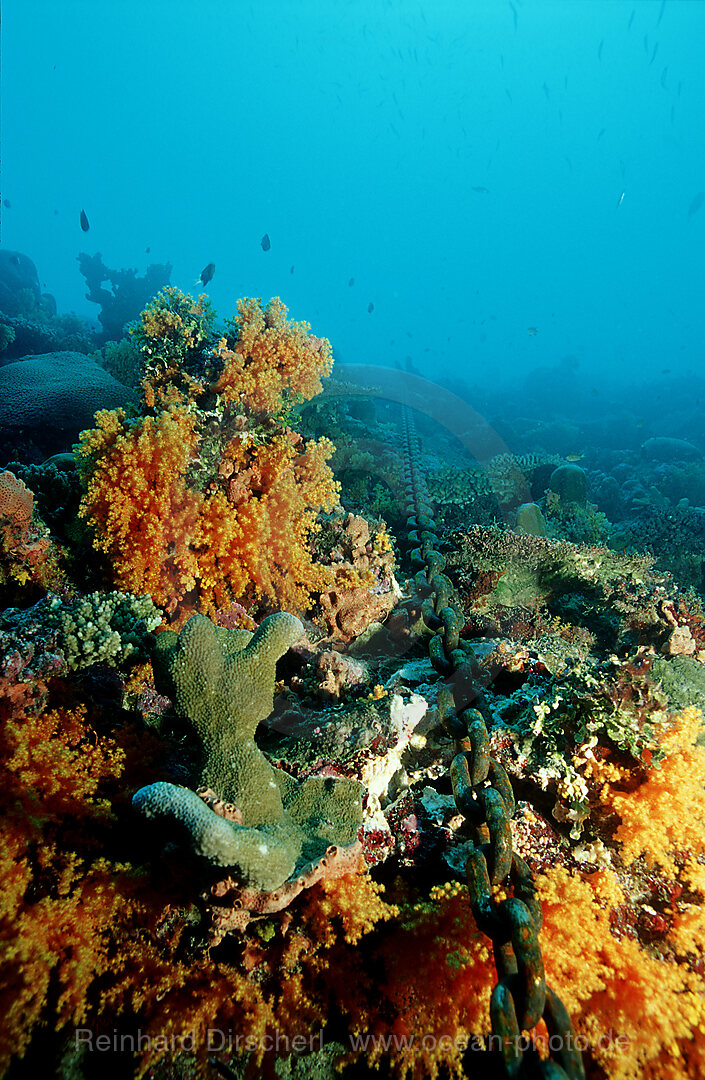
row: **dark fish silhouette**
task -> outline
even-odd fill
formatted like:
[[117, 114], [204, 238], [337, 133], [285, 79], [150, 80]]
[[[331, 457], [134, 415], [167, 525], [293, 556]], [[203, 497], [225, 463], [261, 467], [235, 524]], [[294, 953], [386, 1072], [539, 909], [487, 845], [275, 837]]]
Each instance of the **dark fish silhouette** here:
[[294, 272], [294, 265], [292, 265], [290, 269], [290, 273], [293, 274]]
[[702, 206], [705, 199], [705, 193], [701, 191], [694, 196], [689, 207], [688, 214], [689, 218], [693, 216]]
[[371, 301], [368, 305], [368, 310], [367, 308], [368, 313], [372, 313], [374, 310], [374, 305]]
[[351, 277], [349, 280], [348, 284], [349, 286], [353, 286], [355, 281], [354, 277]]
[[261, 244], [262, 250], [266, 252], [270, 250], [271, 246], [269, 235], [265, 233], [260, 242]]
[[477, 193], [488, 194], [490, 190], [485, 187], [481, 186], [474, 186], [470, 189]]
[[10, 209], [11, 208], [11, 204], [10, 200], [6, 198], [6, 199], [3, 200], [3, 205], [6, 209]]
[[89, 231], [90, 226], [88, 220], [87, 216], [84, 210], [82, 208], [80, 216], [80, 223], [81, 229], [85, 232]]
[[150, 253], [151, 249], [149, 246], [145, 249], [145, 253]]
[[215, 271], [215, 264], [211, 262], [202, 270], [200, 277], [196, 280], [195, 284], [201, 283], [205, 287], [213, 278]]

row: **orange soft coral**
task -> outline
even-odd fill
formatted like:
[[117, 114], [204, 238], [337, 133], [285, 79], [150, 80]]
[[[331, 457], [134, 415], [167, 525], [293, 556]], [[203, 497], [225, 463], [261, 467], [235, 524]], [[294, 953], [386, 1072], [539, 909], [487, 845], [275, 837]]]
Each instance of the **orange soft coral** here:
[[238, 314], [232, 322], [236, 334], [232, 343], [223, 338], [213, 353], [223, 362], [223, 369], [215, 388], [223, 401], [229, 403], [237, 402], [256, 413], [266, 412], [275, 413], [282, 407], [285, 392], [308, 400], [321, 391], [321, 376], [329, 375], [333, 365], [332, 349], [329, 340], [310, 335], [310, 324], [286, 319], [288, 309], [279, 298], [273, 298], [265, 307], [260, 299], [245, 299], [238, 302]]
[[283, 608], [296, 611], [308, 606], [312, 589], [322, 588], [328, 578], [316, 565], [307, 543], [320, 509], [330, 510], [337, 503], [338, 487], [326, 462], [334, 448], [325, 438], [306, 444], [297, 434], [286, 429], [265, 442], [233, 439], [225, 448], [215, 480], [202, 493], [188, 477], [189, 465], [197, 464], [203, 445], [193, 414], [182, 408], [173, 408], [129, 425], [121, 411], [98, 413], [96, 429], [82, 433], [78, 460], [87, 487], [79, 512], [92, 527], [95, 548], [108, 554], [117, 587], [138, 594], [149, 593], [156, 603], [170, 612], [185, 602], [209, 615], [247, 595], [250, 600], [267, 598]]
[[198, 566], [193, 548], [203, 499], [198, 493], [188, 490], [185, 481], [186, 467], [196, 447], [194, 421], [186, 409], [174, 408], [131, 424], [126, 421], [124, 411], [101, 412], [96, 415], [97, 427], [82, 433], [77, 460], [87, 488], [78, 513], [93, 527], [95, 548], [109, 555], [116, 584], [120, 589], [138, 594], [149, 593], [157, 604], [171, 610], [195, 585]]
[[[34, 519], [34, 497], [32, 491], [10, 471], [4, 471], [0, 476], [0, 586], [8, 587], [13, 581], [21, 585], [32, 584], [43, 590], [57, 587], [61, 579], [59, 567], [59, 554], [42, 522]], [[4, 602], [13, 599], [9, 594]]]

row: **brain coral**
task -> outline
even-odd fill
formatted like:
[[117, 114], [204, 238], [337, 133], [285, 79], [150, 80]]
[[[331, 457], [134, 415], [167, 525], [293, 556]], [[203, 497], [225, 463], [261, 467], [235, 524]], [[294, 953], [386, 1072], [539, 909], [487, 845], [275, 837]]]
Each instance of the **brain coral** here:
[[82, 353], [72, 352], [51, 352], [12, 362], [0, 368], [0, 428], [39, 430], [45, 428], [76, 434], [92, 422], [95, 412], [99, 409], [125, 405], [137, 398], [129, 388], [119, 383], [91, 358]]

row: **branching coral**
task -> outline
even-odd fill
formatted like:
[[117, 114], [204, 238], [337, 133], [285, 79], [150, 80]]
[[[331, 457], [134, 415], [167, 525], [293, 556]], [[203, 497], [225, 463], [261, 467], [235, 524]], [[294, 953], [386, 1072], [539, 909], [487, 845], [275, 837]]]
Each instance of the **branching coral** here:
[[175, 405], [187, 399], [192, 401], [204, 392], [206, 382], [203, 358], [210, 346], [215, 312], [205, 293], [196, 300], [174, 287], [167, 287], [155, 297], [140, 315], [140, 324], [129, 332], [142, 357], [142, 383], [147, 404], [153, 408], [157, 402], [163, 406]]

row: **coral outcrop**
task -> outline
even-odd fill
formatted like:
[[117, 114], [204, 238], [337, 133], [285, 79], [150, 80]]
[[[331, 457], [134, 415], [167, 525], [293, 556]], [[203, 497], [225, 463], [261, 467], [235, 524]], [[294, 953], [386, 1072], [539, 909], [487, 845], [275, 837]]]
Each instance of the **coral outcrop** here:
[[[100, 306], [99, 320], [103, 328], [103, 340], [118, 340], [122, 335], [124, 326], [136, 318], [154, 294], [169, 282], [172, 266], [168, 264], [151, 264], [141, 278], [134, 269], [111, 270], [105, 266], [100, 252], [91, 256], [82, 251], [78, 257], [80, 269], [88, 288], [86, 299]], [[110, 290], [103, 287], [106, 281], [110, 283]]]
[[[312, 593], [326, 586], [330, 576], [315, 561], [309, 545], [320, 510], [331, 511], [338, 503], [338, 487], [326, 462], [334, 449], [328, 439], [306, 441], [281, 418], [257, 411], [267, 406], [279, 408], [288, 397], [315, 392], [328, 364], [329, 344], [308, 334], [307, 325], [285, 320], [285, 306], [272, 300], [270, 323], [264, 315], [254, 330], [249, 321], [237, 326], [237, 335], [216, 346], [209, 335], [213, 314], [208, 306], [169, 288], [145, 310], [136, 340], [144, 356], [142, 416], [130, 420], [122, 410], [98, 413], [94, 429], [83, 431], [76, 457], [84, 490], [79, 513], [88, 525], [94, 548], [105, 554], [113, 584], [136, 593], [147, 592], [170, 613], [200, 611], [211, 616], [237, 602], [262, 602], [299, 612], [309, 606]], [[254, 301], [247, 301], [241, 311], [261, 310]]]

